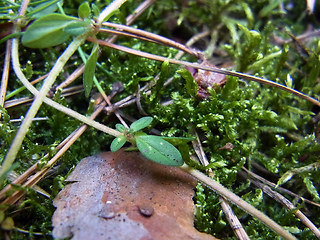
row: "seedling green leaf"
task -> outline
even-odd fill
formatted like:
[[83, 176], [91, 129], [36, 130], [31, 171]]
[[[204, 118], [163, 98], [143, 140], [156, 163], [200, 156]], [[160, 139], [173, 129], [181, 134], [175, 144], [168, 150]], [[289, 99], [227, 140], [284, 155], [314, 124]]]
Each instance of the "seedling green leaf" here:
[[128, 130], [126, 127], [121, 124], [116, 124], [115, 126], [118, 131], [122, 133], [124, 133], [124, 131]]
[[110, 148], [111, 151], [114, 152], [118, 150], [124, 145], [126, 141], [126, 137], [122, 135], [117, 137], [112, 141]]
[[85, 33], [86, 32], [90, 31], [92, 28], [92, 26], [90, 20], [86, 19], [85, 21], [77, 21], [70, 23], [67, 27], [63, 28], [63, 31], [73, 36], [78, 36]]
[[84, 2], [79, 6], [78, 11], [78, 16], [83, 19], [85, 18], [89, 18], [90, 12], [90, 7], [88, 2]]
[[182, 144], [195, 140], [195, 138], [191, 138], [179, 137], [163, 137], [161, 136], [162, 139], [176, 146]]
[[92, 88], [93, 83], [93, 79], [95, 72], [97, 59], [98, 57], [98, 53], [99, 45], [97, 44], [95, 44], [89, 57], [85, 65], [85, 67], [83, 75], [83, 83], [85, 92], [85, 96], [88, 97]]
[[159, 137], [160, 136], [142, 135], [144, 136], [137, 136], [136, 139], [136, 143], [139, 150], [145, 157], [151, 160], [160, 164], [171, 166], [179, 166], [183, 165], [183, 160], [181, 155], [179, 151], [173, 145]]
[[130, 132], [133, 133], [138, 131], [146, 127], [152, 123], [153, 119], [152, 117], [144, 117], [134, 122], [130, 125]]
[[39, 18], [28, 27], [24, 34], [22, 38], [22, 44], [27, 47], [32, 48], [46, 48], [58, 45], [66, 41], [71, 36], [62, 30], [79, 19], [72, 17], [60, 14], [53, 13]]
[[100, 13], [100, 8], [99, 10], [98, 6], [93, 3], [92, 2], [91, 6], [94, 17], [98, 17]]

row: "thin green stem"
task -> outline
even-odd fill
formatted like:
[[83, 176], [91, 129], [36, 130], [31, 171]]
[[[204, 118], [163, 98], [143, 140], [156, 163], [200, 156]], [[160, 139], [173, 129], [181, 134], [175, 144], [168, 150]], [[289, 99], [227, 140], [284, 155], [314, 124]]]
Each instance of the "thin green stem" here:
[[8, 100], [16, 95], [26, 89], [23, 85], [22, 87], [16, 89], [10, 93], [5, 96], [5, 100]]
[[58, 8], [61, 13], [61, 14], [66, 15], [64, 11], [60, 2], [57, 3]]
[[[82, 115], [77, 112], [62, 105], [57, 103], [49, 98], [45, 97], [43, 101], [47, 104], [56, 109], [86, 124], [106, 133], [116, 137], [121, 134], [121, 133], [113, 129], [108, 127]], [[12, 63], [15, 73], [19, 79], [28, 90], [34, 95], [38, 95], [38, 91], [26, 78], [21, 70], [19, 66], [20, 66], [18, 56], [18, 40], [15, 39], [12, 49]]]
[[[58, 110], [86, 124], [106, 133], [116, 137], [121, 134], [121, 133], [115, 130], [97, 122], [80, 114], [79, 113], [59, 104], [52, 100], [46, 97], [43, 100], [45, 103]], [[26, 78], [20, 68], [19, 60], [18, 55], [18, 41], [16, 38], [13, 42], [12, 51], [12, 63], [15, 73], [19, 79], [28, 90], [34, 95], [38, 95], [38, 90], [33, 86], [30, 83]]]
[[10, 34], [0, 40], [0, 44], [1, 44], [9, 40], [9, 39], [17, 37], [22, 35], [22, 33], [14, 33]]
[[[93, 78], [93, 81], [98, 90], [110, 107], [112, 105], [104, 90], [103, 89], [100, 84], [95, 75]], [[86, 58], [85, 54], [81, 48], [80, 46], [78, 49], [79, 54], [81, 58], [84, 63], [85, 65], [87, 61], [87, 56]], [[114, 111], [114, 113], [120, 121], [124, 126], [128, 127], [126, 123], [122, 118], [118, 112], [116, 111]], [[99, 65], [98, 61], [96, 64], [99, 66]]]
[[[0, 176], [4, 173], [9, 170], [12, 165], [21, 146], [24, 138], [28, 131], [33, 119], [37, 113], [43, 101], [55, 106], [58, 109], [62, 111], [69, 110], [63, 106], [58, 106], [53, 102], [46, 100], [46, 95], [50, 89], [58, 75], [59, 75], [67, 61], [73, 54], [76, 50], [86, 39], [87, 34], [76, 37], [70, 44], [64, 52], [59, 58], [54, 66], [51, 70], [48, 76], [45, 80], [41, 89], [39, 93], [30, 83], [29, 90], [33, 88], [33, 94], [35, 95], [35, 99], [20, 127], [3, 162], [1, 171], [0, 172]], [[15, 70], [20, 69], [18, 58], [18, 40], [14, 38], [12, 49], [13, 63]], [[93, 126], [97, 128], [115, 136], [119, 135], [119, 132], [108, 128], [101, 124], [93, 124], [90, 122]], [[69, 111], [69, 115], [77, 116], [81, 121], [88, 124], [89, 122], [87, 118], [73, 111]], [[21, 31], [17, 25], [15, 31], [18, 32]], [[21, 72], [24, 80], [27, 80], [22, 72]]]
[[[97, 122], [83, 115], [82, 115], [75, 111], [62, 105], [57, 103], [49, 98], [45, 97], [43, 100], [45, 103], [58, 110], [86, 124], [115, 137], [119, 136], [121, 133], [115, 130]], [[19, 60], [18, 49], [19, 43], [18, 39], [14, 39], [13, 41], [12, 52], [12, 63], [14, 71], [18, 78], [29, 91], [35, 96], [39, 94], [38, 90], [27, 80], [25, 76], [21, 70]]]
[[62, 70], [64, 66], [68, 60], [82, 43], [86, 40], [87, 35], [81, 35], [74, 39], [63, 53], [58, 59], [56, 63], [45, 80], [39, 93], [35, 97], [35, 98], [24, 119], [15, 137], [5, 158], [3, 164], [0, 174], [7, 171], [11, 166], [22, 144], [24, 138], [28, 131], [33, 119], [36, 115], [39, 109], [42, 104], [44, 98], [47, 94], [52, 86], [55, 80]]
[[107, 6], [100, 14], [97, 21], [98, 25], [101, 25], [103, 21], [107, 21], [108, 18], [111, 17], [115, 10], [117, 10], [121, 5], [127, 1], [128, 0], [115, 0]]
[[285, 239], [291, 240], [295, 240], [296, 238], [275, 222], [267, 216], [249, 204], [238, 196], [227, 189], [220, 184], [199, 171], [191, 168], [185, 164], [179, 168], [181, 169], [194, 177], [209, 187], [216, 192], [244, 210], [251, 215], [258, 219], [275, 232]]
[[[1, 80], [0, 93], [0, 104], [2, 108], [4, 106], [5, 96], [7, 89], [8, 80], [9, 76], [10, 60], [10, 55], [11, 41], [8, 41], [6, 45], [5, 57], [4, 62], [3, 71]], [[1, 117], [1, 113], [0, 115]]]

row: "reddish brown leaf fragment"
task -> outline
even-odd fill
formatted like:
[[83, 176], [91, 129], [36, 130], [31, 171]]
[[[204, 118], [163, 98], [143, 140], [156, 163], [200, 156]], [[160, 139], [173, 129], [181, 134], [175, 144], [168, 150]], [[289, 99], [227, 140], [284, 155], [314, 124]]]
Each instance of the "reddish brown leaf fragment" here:
[[156, 240], [169, 239], [216, 239], [211, 236], [197, 231], [193, 226], [193, 217], [194, 207], [192, 199], [194, 193], [193, 188], [197, 182], [178, 168], [161, 165], [145, 159], [138, 153], [119, 151], [115, 153], [104, 153], [100, 155], [86, 158], [81, 161], [67, 180], [73, 182], [65, 187], [53, 201], [57, 209], [53, 217], [53, 234], [55, 238], [64, 238], [73, 236], [72, 239], [123, 239], [142, 240], [152, 239]]
[[[195, 81], [197, 82], [199, 89], [197, 93], [197, 96], [202, 99], [204, 98], [208, 98], [210, 95], [207, 90], [208, 87], [213, 87], [211, 88], [216, 89], [217, 86], [222, 87], [226, 82], [226, 76], [223, 74], [197, 69], [190, 67], [186, 67], [187, 70], [192, 74]], [[206, 65], [204, 66], [217, 67], [205, 61], [200, 64]]]
[[229, 143], [227, 143], [222, 147], [218, 148], [218, 150], [223, 150], [224, 149], [230, 151], [232, 151], [234, 147], [234, 145], [233, 144], [228, 142]]

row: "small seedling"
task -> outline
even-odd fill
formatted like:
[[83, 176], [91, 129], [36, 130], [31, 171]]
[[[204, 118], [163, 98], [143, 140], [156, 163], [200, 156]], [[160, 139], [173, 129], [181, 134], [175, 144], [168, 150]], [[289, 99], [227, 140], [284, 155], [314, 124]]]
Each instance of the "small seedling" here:
[[150, 125], [153, 120], [153, 117], [143, 117], [136, 121], [131, 124], [129, 129], [125, 127], [121, 124], [116, 124], [116, 129], [123, 134], [115, 138], [112, 142], [110, 148], [112, 152], [119, 150], [127, 141], [137, 146], [137, 147], [142, 154], [143, 155], [150, 160], [156, 162], [160, 164], [171, 166], [181, 166], [184, 162], [180, 153], [178, 149], [172, 145], [169, 141], [174, 141], [175, 139], [184, 140], [193, 140], [188, 138], [182, 138], [168, 137], [164, 138], [160, 136], [148, 135], [141, 131], [139, 131], [143, 129]]

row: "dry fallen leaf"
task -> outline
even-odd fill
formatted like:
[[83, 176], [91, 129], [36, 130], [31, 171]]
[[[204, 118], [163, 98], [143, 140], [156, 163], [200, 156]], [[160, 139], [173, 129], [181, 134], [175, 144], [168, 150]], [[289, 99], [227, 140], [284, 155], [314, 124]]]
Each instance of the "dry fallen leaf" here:
[[197, 182], [178, 168], [165, 166], [147, 160], [136, 152], [129, 152], [119, 151], [115, 153], [109, 152], [83, 159], [68, 178], [71, 183], [64, 188], [54, 200], [54, 204], [57, 208], [53, 217], [53, 237], [58, 238], [65, 238], [73, 236], [72, 239], [93, 239], [97, 240], [104, 239], [148, 240], [167, 239], [216, 239], [210, 235], [198, 232], [193, 226], [194, 205], [192, 199], [194, 193], [193, 188]]
[[[211, 87], [216, 90], [217, 86], [220, 87], [224, 86], [227, 80], [226, 75], [218, 73], [197, 69], [190, 67], [186, 67], [186, 68], [192, 75], [195, 81], [198, 85], [198, 89], [197, 96], [202, 99], [205, 99], [210, 97], [212, 95], [208, 92], [208, 88]], [[207, 66], [217, 68], [217, 67], [213, 65], [206, 61], [204, 61], [200, 64]]]

